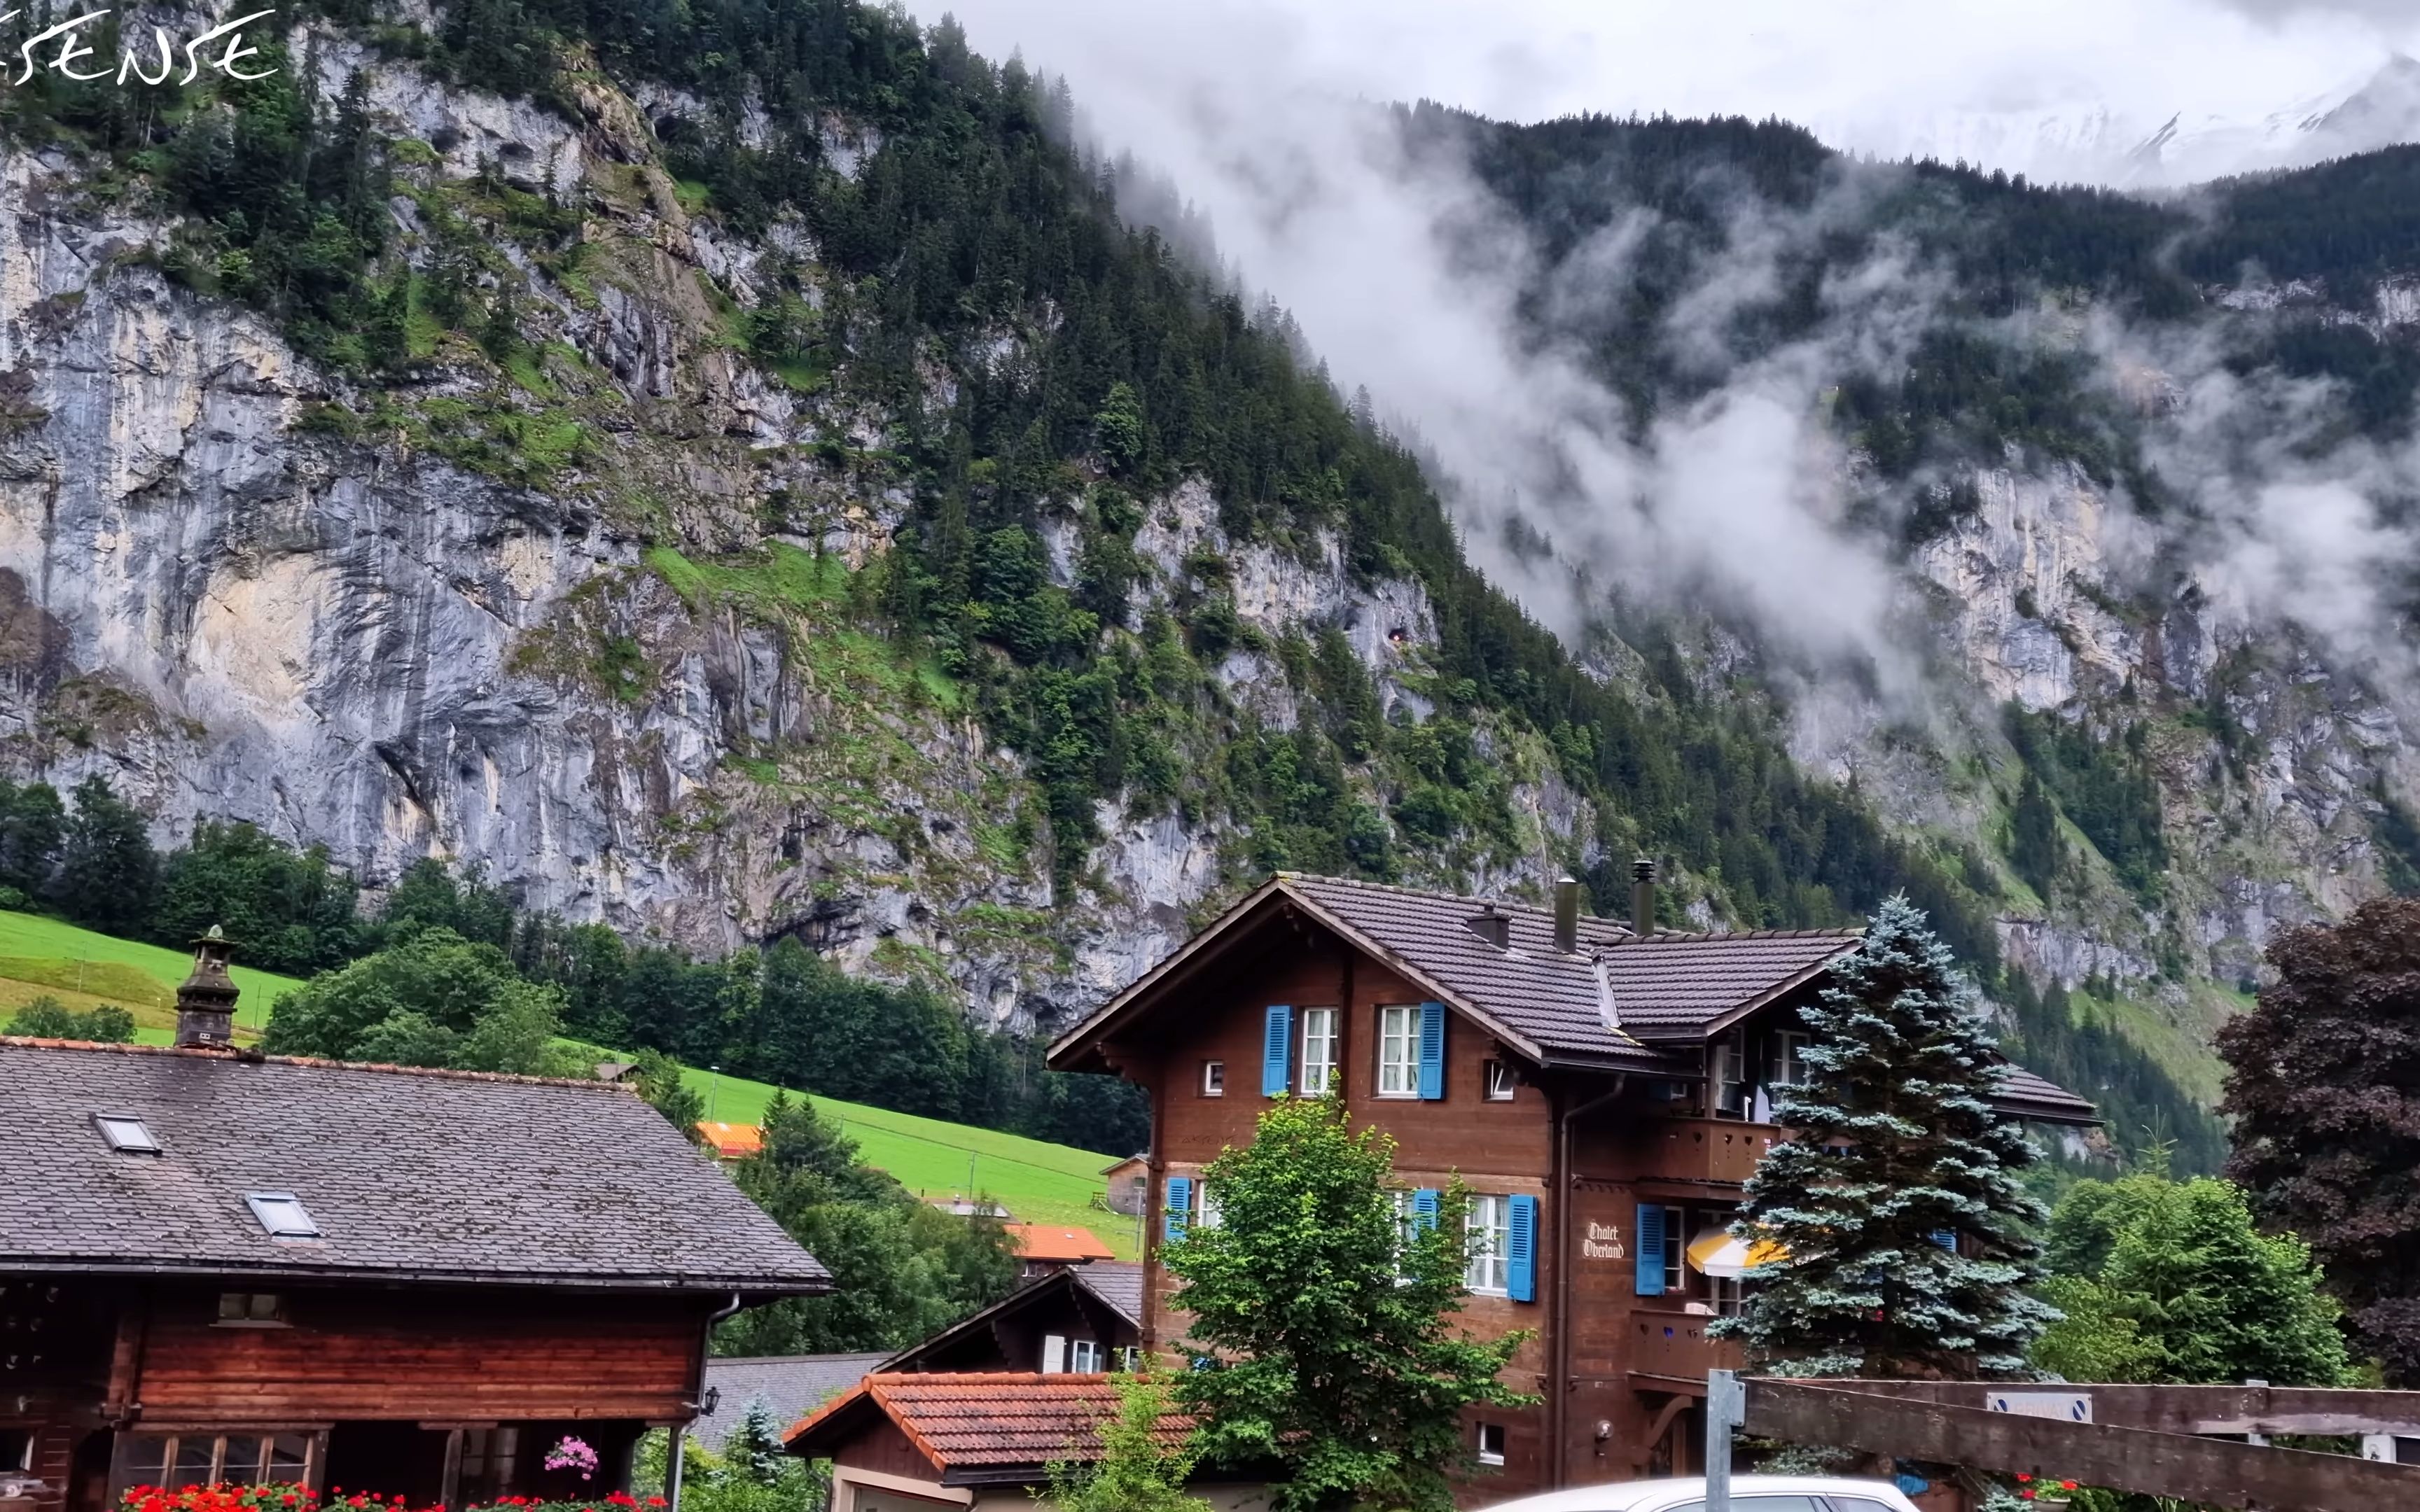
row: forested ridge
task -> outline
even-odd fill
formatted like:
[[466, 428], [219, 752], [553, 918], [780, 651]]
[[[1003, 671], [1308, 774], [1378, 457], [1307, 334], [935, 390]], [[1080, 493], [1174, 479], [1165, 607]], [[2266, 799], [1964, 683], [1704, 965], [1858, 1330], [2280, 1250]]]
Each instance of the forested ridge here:
[[[856, 573], [847, 598], [863, 624], [946, 678], [1039, 786], [1042, 846], [1063, 902], [1081, 893], [1102, 800], [1233, 824], [1238, 874], [1281, 867], [1420, 882], [1512, 843], [1512, 782], [1531, 761], [1595, 805], [1588, 876], [1602, 912], [1625, 913], [1630, 856], [1656, 854], [1738, 926], [1839, 924], [1903, 889], [2016, 1013], [2015, 1053], [2103, 1101], [2116, 1125], [2177, 1131], [2187, 1165], [2216, 1158], [2215, 1125], [2112, 1027], [2003, 973], [1992, 918], [2011, 901], [1978, 857], [1890, 833], [1861, 795], [1791, 761], [1770, 690], [1709, 695], [1665, 628], [1629, 626], [1643, 670], [1627, 684], [1596, 678], [1473, 568], [1414, 457], [1298, 362], [1282, 321], [1187, 265], [1157, 234], [1119, 221], [1109, 175], [1067, 141], [1073, 102], [1023, 69], [972, 54], [961, 32], [844, 0], [709, 0], [660, 5], [458, 0], [428, 33], [386, 24], [366, 4], [322, 5], [318, 13], [461, 85], [548, 101], [572, 118], [585, 71], [692, 90], [706, 113], [657, 123], [662, 158], [716, 223], [743, 237], [795, 215], [821, 269], [732, 319], [741, 352], [803, 392], [890, 417], [876, 465], [908, 501], [887, 556]], [[192, 287], [270, 310], [302, 349], [370, 397], [426, 377], [429, 331], [453, 331], [507, 368], [536, 347], [508, 267], [475, 245], [483, 233], [518, 238], [550, 273], [579, 267], [581, 207], [483, 183], [488, 223], [433, 217], [440, 251], [412, 263], [392, 246], [385, 208], [411, 145], [382, 140], [355, 96], [315, 101], [291, 59], [276, 77], [195, 98], [71, 86], [47, 74], [0, 99], [0, 129], [89, 152], [187, 216], [162, 266]], [[1786, 261], [1782, 299], [1745, 313], [1737, 339], [1755, 350], [1809, 329], [1823, 274], [1900, 234], [1951, 262], [1975, 314], [2004, 314], [2043, 288], [2088, 290], [2154, 321], [2184, 318], [2249, 259], [2280, 275], [2353, 281], [2401, 263], [2399, 222], [2359, 207], [2403, 159], [2221, 188], [2215, 220], [2126, 197], [1926, 164], [1876, 179], [1867, 209]], [[1590, 347], [1641, 425], [1697, 382], [1642, 340], [1723, 233], [1739, 191], [1799, 212], [1867, 172], [1776, 123], [1571, 120], [1515, 130], [1418, 106], [1404, 129], [1468, 147], [1481, 176], [1556, 247], [1576, 243], [1625, 205], [1651, 203], [1663, 221]], [[1420, 684], [1435, 713], [1420, 721], [1385, 719], [1368, 673], [1335, 633], [1273, 639], [1237, 620], [1217, 554], [1187, 561], [1181, 600], [1130, 624], [1138, 532], [1156, 501], [1188, 478], [1208, 483], [1229, 539], [1310, 556], [1329, 531], [1357, 580], [1416, 579], [1434, 607], [1438, 641]], [[1832, 413], [1886, 475], [2009, 442], [2073, 460], [2101, 479], [2142, 476], [2135, 439], [2056, 354], [2018, 354], [1943, 330], [1898, 379], [1844, 388]], [[729, 1012], [727, 968], [534, 919], [481, 934], [566, 995], [567, 1027], [701, 1058], [801, 1042]], [[2139, 756], [2121, 738], [2011, 723], [2040, 804], [2018, 873], [2048, 882], [2059, 865], [2054, 805], [2140, 890], [2154, 890], [2164, 856]], [[2355, 375], [2363, 425], [2397, 424], [2420, 366], [2364, 332], [2277, 330], [2240, 359]], [[1280, 666], [1305, 716], [1284, 731], [1235, 710], [1212, 674], [1239, 647]], [[964, 1068], [955, 1096], [979, 1103], [1030, 1052], [992, 1066], [973, 1039], [931, 1053]], [[465, 463], [542, 488], [541, 438], [519, 432]], [[847, 1097], [855, 1053], [810, 1073], [768, 1061], [748, 1069]], [[867, 127], [879, 147], [845, 173], [826, 144], [834, 118]], [[821, 966], [787, 939], [745, 968], [768, 984]], [[1053, 582], [1044, 538], [1072, 521], [1081, 545], [1073, 587]], [[667, 553], [690, 545], [659, 518], [633, 523]], [[644, 687], [634, 651], [609, 646], [597, 656]], [[1006, 339], [1016, 363], [980, 355]]]

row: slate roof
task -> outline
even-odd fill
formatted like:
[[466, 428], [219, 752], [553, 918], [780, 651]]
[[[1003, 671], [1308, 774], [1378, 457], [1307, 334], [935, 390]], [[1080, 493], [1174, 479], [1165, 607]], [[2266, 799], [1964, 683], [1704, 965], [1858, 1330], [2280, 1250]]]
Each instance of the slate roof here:
[[[892, 1422], [940, 1472], [944, 1484], [1002, 1483], [1039, 1477], [1050, 1462], [1096, 1460], [1102, 1453], [1099, 1427], [1119, 1407], [1115, 1386], [1106, 1375], [993, 1373], [875, 1375], [799, 1422], [784, 1437], [790, 1452], [809, 1458], [827, 1458], [878, 1413]], [[1155, 1437], [1166, 1447], [1183, 1444], [1192, 1426], [1190, 1417], [1171, 1412], [1160, 1418]]]
[[[0, 1270], [165, 1270], [203, 1274], [353, 1275], [380, 1280], [566, 1284], [776, 1295], [829, 1291], [826, 1271], [630, 1088], [613, 1084], [344, 1064], [232, 1052], [4, 1038], [0, 1048]], [[292, 1193], [322, 1231], [317, 1240], [272, 1240], [246, 1205], [246, 1193]], [[139, 1116], [164, 1148], [158, 1156], [114, 1151], [92, 1122], [101, 1113]]]
[[[1636, 933], [1617, 921], [1582, 916], [1575, 952], [1554, 950], [1552, 911], [1529, 904], [1281, 872], [1054, 1042], [1049, 1057], [1055, 1066], [1208, 943], [1277, 898], [1289, 901], [1487, 1028], [1513, 1049], [1540, 1062], [1687, 1078], [1702, 1075], [1698, 1045], [1740, 1017], [1816, 980], [1833, 960], [1855, 949], [1862, 932], [1854, 929]], [[2060, 1121], [2091, 1120], [2089, 1103], [2022, 1070], [2009, 1087], [2009, 1111]], [[1490, 909], [1507, 921], [1506, 944], [1499, 949], [1469, 927], [1472, 918]]]
[[1998, 1101], [1998, 1106], [2021, 1116], [2038, 1118], [2049, 1121], [2097, 1121], [2097, 1110], [2089, 1101], [2070, 1091], [2023, 1067], [2010, 1063]]
[[764, 1403], [777, 1425], [793, 1424], [835, 1395], [858, 1383], [887, 1357], [881, 1352], [789, 1356], [709, 1358], [706, 1363], [705, 1384], [720, 1394], [714, 1412], [699, 1413], [691, 1431], [718, 1452], [755, 1401]]
[[1094, 1261], [1073, 1272], [1075, 1280], [1140, 1327], [1143, 1319], [1144, 1295], [1143, 1268], [1139, 1262]]

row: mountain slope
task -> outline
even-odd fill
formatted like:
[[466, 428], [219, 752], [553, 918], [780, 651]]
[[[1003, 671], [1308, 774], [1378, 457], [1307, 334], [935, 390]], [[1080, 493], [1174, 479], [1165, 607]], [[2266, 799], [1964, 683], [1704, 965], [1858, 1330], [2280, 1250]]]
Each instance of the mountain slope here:
[[[1938, 752], [1843, 762], [1721, 622], [1637, 607], [1574, 657], [1478, 574], [1416, 460], [1298, 361], [1282, 315], [1252, 307], [1113, 214], [1111, 177], [1066, 145], [1067, 100], [888, 14], [830, 0], [598, 11], [465, 2], [418, 35], [344, 10], [294, 28], [275, 79], [163, 112], [140, 91], [80, 94], [51, 78], [0, 100], [11, 143], [0, 180], [23, 213], [0, 221], [0, 723], [11, 769], [64, 781], [105, 771], [170, 829], [225, 813], [330, 850], [376, 885], [430, 851], [484, 867], [530, 904], [717, 949], [795, 934], [861, 969], [947, 983], [990, 1024], [1055, 1024], [1125, 980], [1258, 872], [1280, 864], [1496, 890], [1575, 870], [1620, 913], [1633, 852], [1668, 862], [1676, 922], [1832, 923], [1904, 887], [1989, 980], [2009, 957], [2034, 974], [2006, 986], [2042, 1068], [2103, 1094], [2124, 1124], [2180, 1131], [2206, 1162], [2214, 1135], [2175, 1080], [2209, 1089], [2185, 1013], [2140, 1000], [2157, 971], [2190, 998], [2250, 956], [2205, 949], [2165, 973], [2148, 929], [2126, 923], [2118, 862], [2079, 868], [2091, 909], [2043, 918], [1999, 843], [2009, 782], [1970, 770], [1945, 815]], [[1999, 563], [2086, 494], [2031, 466], [1978, 476], [1947, 517], [1993, 581], [1993, 636], [2055, 690], [2090, 662], [2046, 622], [2097, 602], [2055, 572], [2024, 589]], [[2092, 255], [2137, 264], [2144, 300], [2198, 301], [2155, 256], [2165, 212], [2111, 199], [2084, 205]], [[2127, 824], [2132, 747], [2105, 777], [2098, 736], [2050, 766], [2064, 825]], [[2002, 238], [1975, 265], [2000, 306], [2083, 254]], [[1623, 378], [1641, 401], [1679, 402], [1691, 379], [1648, 355]], [[1812, 142], [1776, 147], [1776, 194], [1830, 172]], [[1958, 193], [2068, 212], [1967, 177]], [[1980, 412], [1953, 392], [1928, 402], [1963, 423]]]

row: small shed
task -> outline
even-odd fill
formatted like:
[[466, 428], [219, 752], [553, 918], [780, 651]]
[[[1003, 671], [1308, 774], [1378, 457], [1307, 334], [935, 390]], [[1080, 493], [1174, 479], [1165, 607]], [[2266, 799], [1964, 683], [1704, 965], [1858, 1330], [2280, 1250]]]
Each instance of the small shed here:
[[1104, 1204], [1109, 1211], [1130, 1216], [1142, 1215], [1148, 1203], [1149, 1190], [1149, 1162], [1147, 1153], [1138, 1153], [1106, 1166], [1102, 1171], [1106, 1185]]

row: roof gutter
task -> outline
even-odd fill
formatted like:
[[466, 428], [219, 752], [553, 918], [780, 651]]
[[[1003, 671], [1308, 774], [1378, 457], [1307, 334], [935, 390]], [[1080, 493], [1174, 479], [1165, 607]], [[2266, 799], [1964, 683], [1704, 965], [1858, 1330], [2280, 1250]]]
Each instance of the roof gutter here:
[[329, 1266], [251, 1266], [225, 1264], [124, 1261], [0, 1254], [0, 1274], [78, 1274], [334, 1281], [386, 1284], [570, 1288], [599, 1291], [735, 1293], [765, 1298], [824, 1295], [837, 1288], [829, 1276], [815, 1279], [739, 1277], [558, 1274], [539, 1273], [494, 1273]]
[[1559, 1489], [1568, 1483], [1568, 1442], [1565, 1430], [1571, 1387], [1573, 1266], [1571, 1240], [1572, 1194], [1575, 1183], [1572, 1168], [1572, 1131], [1575, 1119], [1621, 1095], [1627, 1086], [1627, 1072], [1616, 1074], [1612, 1088], [1586, 1103], [1563, 1109], [1558, 1117], [1554, 1158], [1556, 1259], [1555, 1266], [1556, 1297], [1552, 1358], [1552, 1392], [1548, 1443], [1553, 1445], [1549, 1485]]

